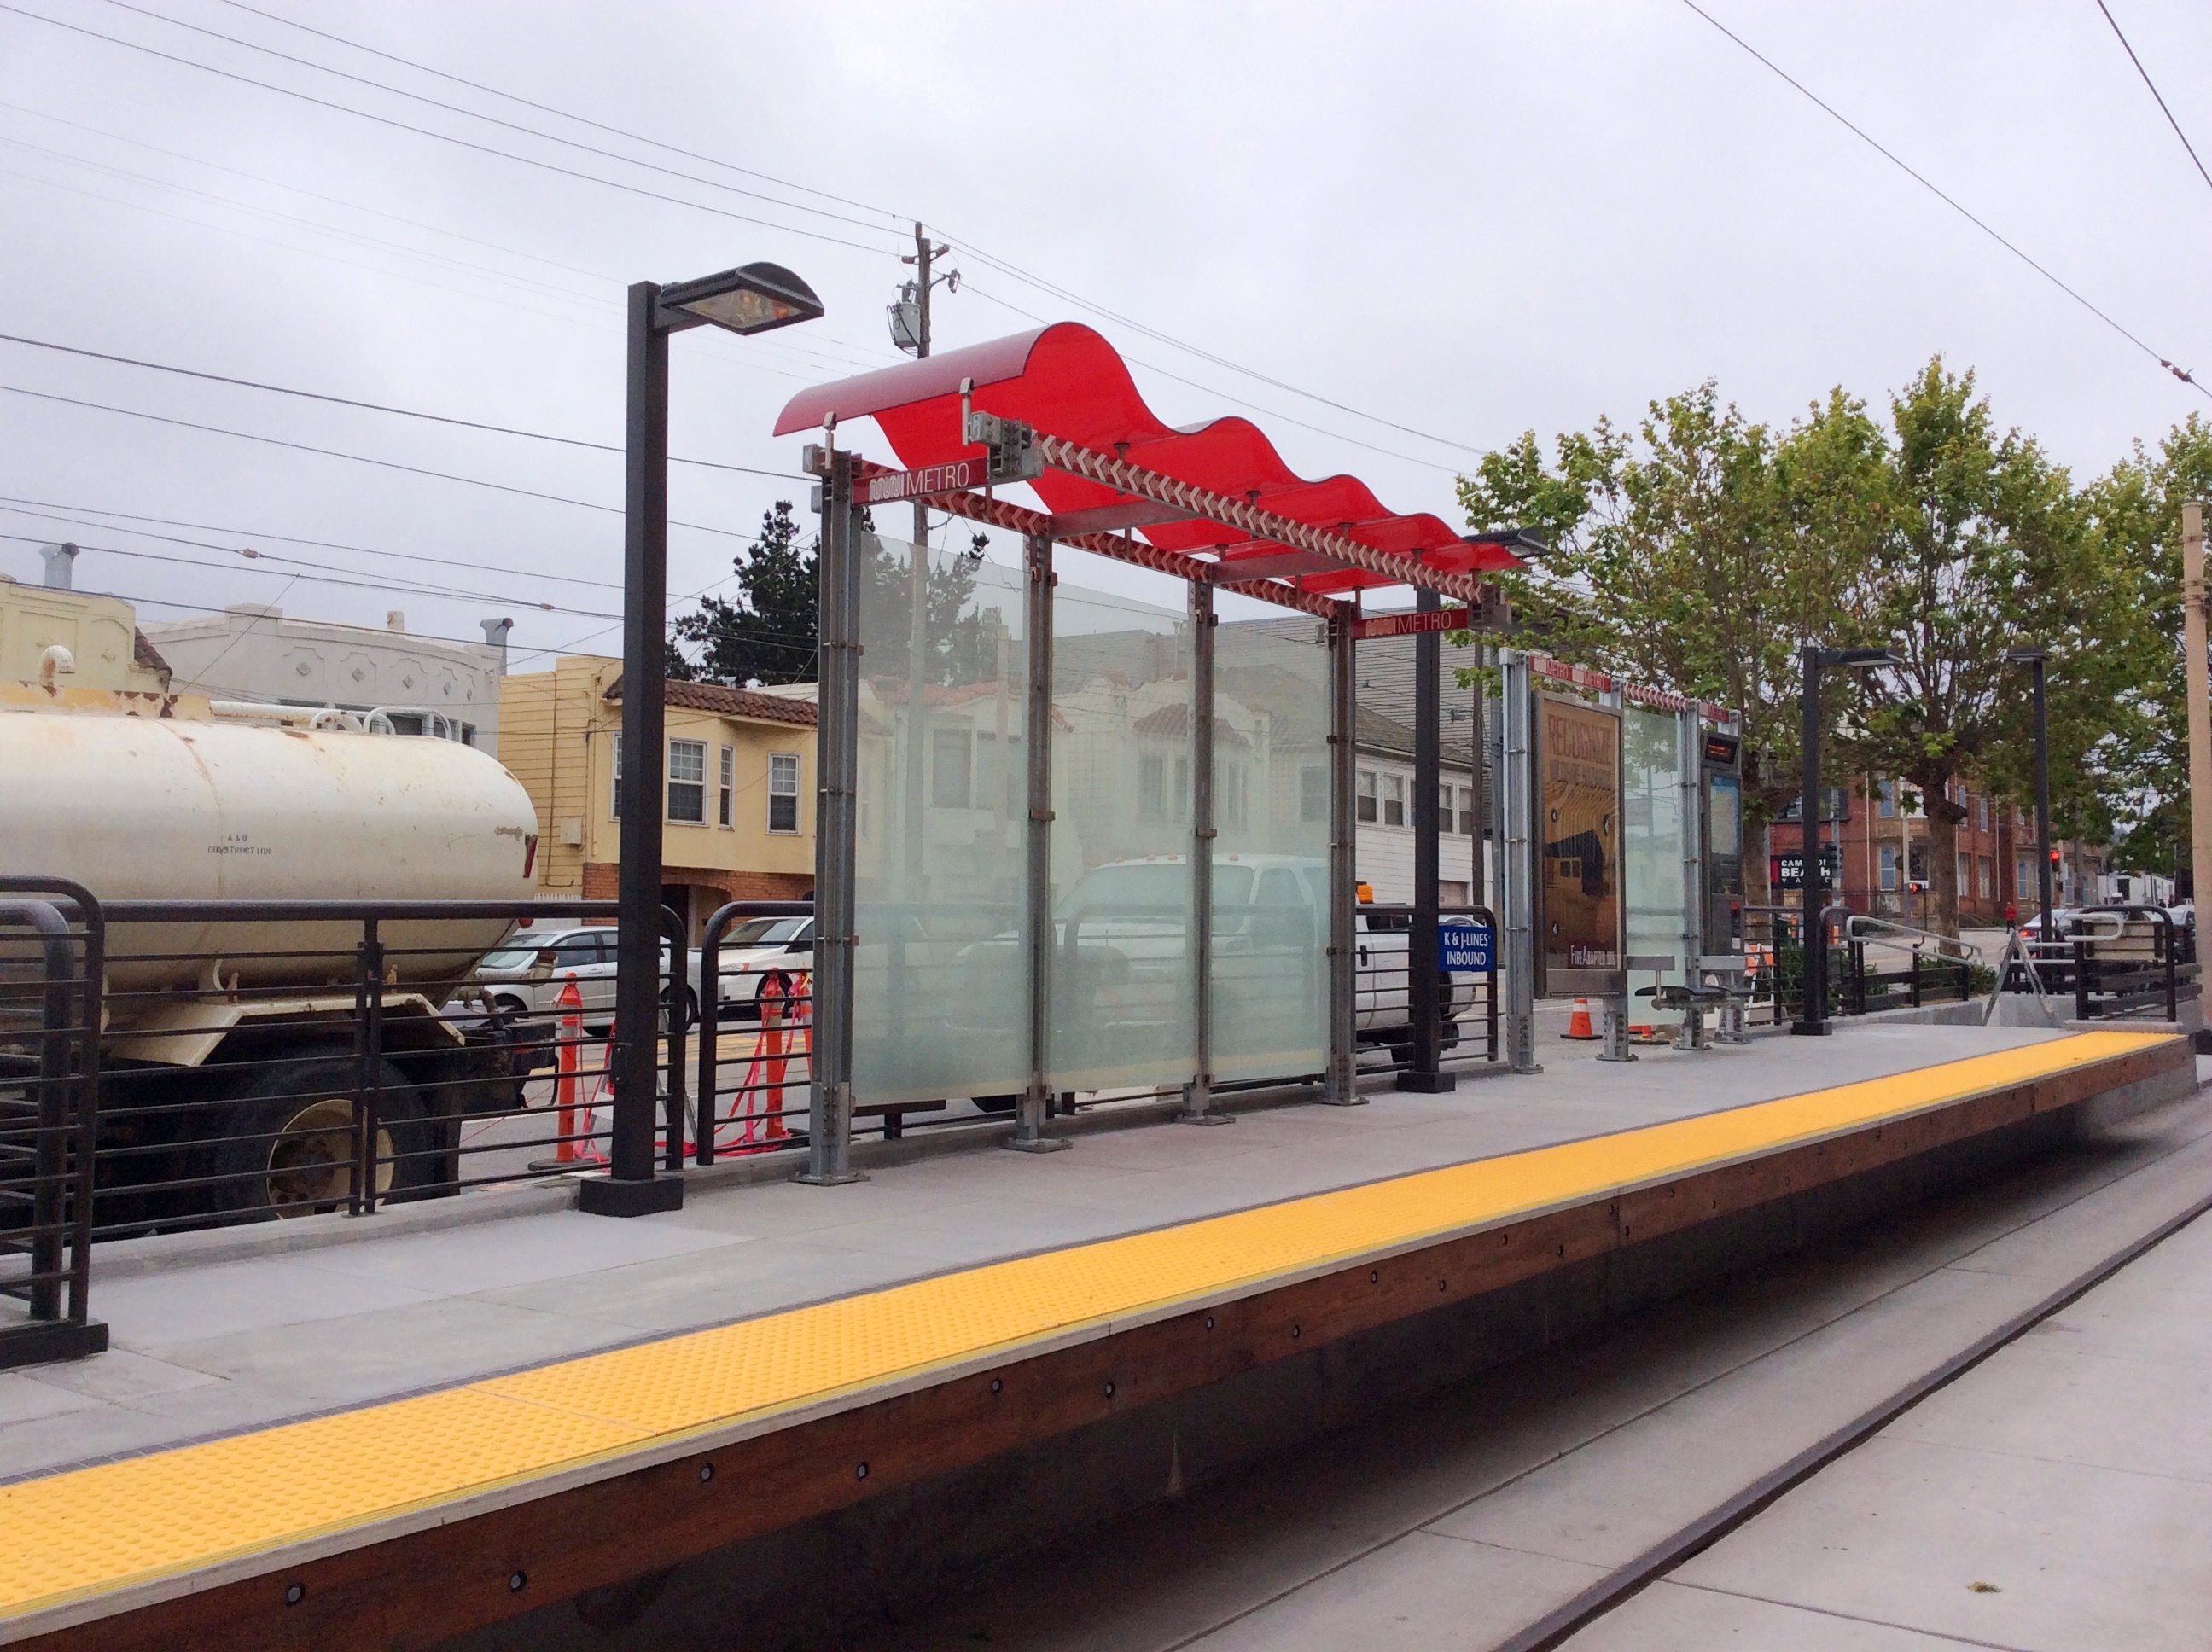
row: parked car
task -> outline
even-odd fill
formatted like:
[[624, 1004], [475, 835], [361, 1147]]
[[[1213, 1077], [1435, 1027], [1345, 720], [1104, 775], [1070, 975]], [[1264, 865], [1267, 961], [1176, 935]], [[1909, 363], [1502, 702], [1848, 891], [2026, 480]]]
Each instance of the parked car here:
[[[733, 926], [723, 937], [718, 957], [719, 992], [714, 998], [721, 1014], [749, 1018], [758, 1016], [760, 987], [770, 970], [781, 970], [787, 977], [812, 969], [814, 920], [811, 917], [757, 918]], [[708, 999], [702, 977], [704, 953], [694, 948], [690, 955], [688, 975], [692, 1003], [702, 1004]]]
[[[1183, 1014], [1188, 866], [1180, 854], [1106, 862], [1079, 878], [1055, 908], [1054, 991], [1065, 1030], [1056, 1051], [1072, 1068], [1106, 1064], [1118, 1048], [1143, 1048], [1148, 1035]], [[1328, 863], [1311, 857], [1239, 853], [1214, 861], [1216, 1059], [1310, 1047], [1326, 1015]], [[1412, 1041], [1408, 985], [1410, 922], [1401, 915], [1360, 910], [1355, 914], [1357, 1042], [1407, 1056]], [[1021, 1011], [1017, 939], [1010, 931], [965, 947], [958, 957], [977, 1024], [945, 1029], [954, 1037], [982, 1033]], [[1443, 979], [1443, 1042], [1458, 1043], [1457, 1013], [1473, 1008], [1480, 977], [1454, 971]]]
[[[481, 961], [469, 979], [468, 988], [481, 989], [498, 1009], [511, 1016], [527, 1018], [551, 1017], [559, 1013], [559, 998], [565, 985], [573, 977], [583, 1002], [582, 1017], [586, 1027], [599, 1031], [612, 1022], [616, 1008], [617, 929], [604, 925], [544, 930], [518, 930]], [[664, 1005], [672, 970], [671, 949], [665, 939], [660, 948]], [[699, 1000], [687, 985], [683, 1006], [686, 1025], [696, 1019]]]

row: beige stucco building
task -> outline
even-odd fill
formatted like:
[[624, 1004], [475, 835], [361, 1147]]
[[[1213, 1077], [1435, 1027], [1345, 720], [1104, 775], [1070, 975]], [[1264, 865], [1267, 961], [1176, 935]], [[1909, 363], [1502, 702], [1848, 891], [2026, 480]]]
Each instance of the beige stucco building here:
[[[707, 916], [726, 899], [800, 899], [811, 894], [814, 882], [815, 707], [806, 700], [702, 683], [671, 682], [666, 693], [664, 898], [685, 920], [696, 942]], [[544, 895], [613, 900], [617, 892], [621, 831], [615, 797], [622, 714], [620, 660], [568, 655], [547, 671], [509, 675], [501, 683], [500, 757], [532, 794], [540, 822], [539, 883]]]
[[137, 630], [133, 606], [121, 598], [64, 588], [27, 585], [0, 574], [0, 681], [36, 683], [45, 651], [58, 645], [69, 650], [75, 669], [57, 680], [61, 688], [159, 695], [169, 691], [171, 673], [162, 657]]

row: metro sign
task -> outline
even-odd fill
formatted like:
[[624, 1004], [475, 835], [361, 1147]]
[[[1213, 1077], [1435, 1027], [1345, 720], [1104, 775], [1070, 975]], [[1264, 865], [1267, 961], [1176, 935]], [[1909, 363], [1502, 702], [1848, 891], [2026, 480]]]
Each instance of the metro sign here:
[[1474, 629], [1474, 616], [1470, 610], [1462, 608], [1380, 615], [1361, 619], [1353, 625], [1353, 636], [1362, 641]]
[[989, 481], [988, 454], [906, 471], [869, 476], [859, 488], [861, 503], [870, 507], [985, 487]]

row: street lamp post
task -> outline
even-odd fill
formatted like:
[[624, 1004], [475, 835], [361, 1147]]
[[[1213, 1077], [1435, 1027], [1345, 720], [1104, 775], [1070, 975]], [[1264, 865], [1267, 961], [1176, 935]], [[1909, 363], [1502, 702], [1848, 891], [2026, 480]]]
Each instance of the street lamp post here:
[[1827, 649], [1808, 643], [1802, 647], [1801, 835], [1802, 845], [1803, 920], [1801, 932], [1802, 1005], [1800, 1017], [1790, 1028], [1795, 1036], [1821, 1036], [1833, 1031], [1826, 1015], [1826, 946], [1824, 917], [1826, 902], [1825, 869], [1820, 852], [1820, 676], [1826, 669], [1868, 669], [1898, 663], [1890, 650], [1875, 648]]
[[2050, 817], [2045, 673], [2048, 651], [2039, 647], [2020, 647], [2007, 650], [2004, 658], [2008, 663], [2028, 665], [2031, 671], [2033, 695], [2035, 803], [2038, 846], [2039, 920], [2039, 934], [2047, 941], [2056, 933], [2050, 914], [2052, 910], [2052, 848], [2050, 835]]
[[[579, 1208], [603, 1215], [631, 1216], [677, 1208], [683, 1200], [680, 1181], [654, 1176], [654, 1115], [658, 1101], [665, 652], [669, 333], [707, 324], [748, 335], [819, 317], [823, 306], [803, 280], [774, 263], [755, 264], [673, 286], [639, 282], [629, 288], [622, 759], [618, 802], [622, 823], [617, 919], [617, 1038], [608, 1059], [616, 1092], [608, 1176], [580, 1183]], [[684, 959], [674, 959], [672, 1013], [681, 1013]], [[671, 1158], [682, 1151], [672, 1131]]]

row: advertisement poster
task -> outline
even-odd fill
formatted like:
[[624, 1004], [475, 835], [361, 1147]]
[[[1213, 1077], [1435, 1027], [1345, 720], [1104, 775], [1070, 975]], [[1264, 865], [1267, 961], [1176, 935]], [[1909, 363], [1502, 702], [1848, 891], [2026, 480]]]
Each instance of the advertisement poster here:
[[1541, 868], [1541, 993], [1612, 991], [1623, 968], [1620, 870], [1621, 723], [1620, 713], [1543, 695], [1538, 698]]

